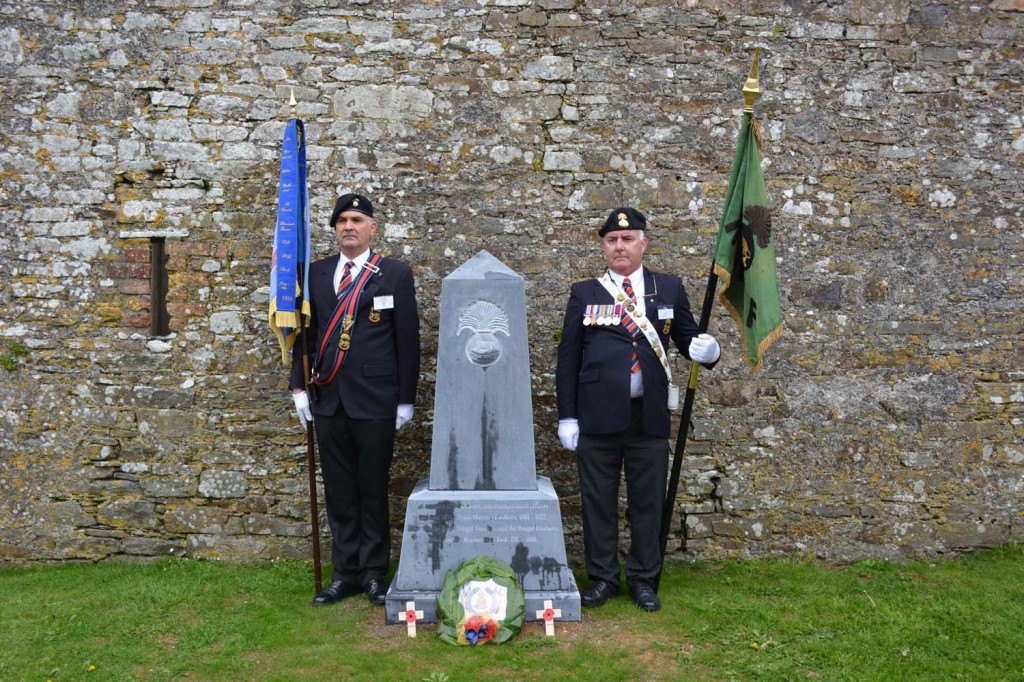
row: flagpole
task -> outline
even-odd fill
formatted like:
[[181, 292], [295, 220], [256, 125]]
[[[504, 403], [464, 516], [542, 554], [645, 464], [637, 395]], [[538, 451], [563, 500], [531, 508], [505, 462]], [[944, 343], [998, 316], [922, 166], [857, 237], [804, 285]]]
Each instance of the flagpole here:
[[[322, 580], [320, 544], [319, 516], [316, 479], [316, 467], [314, 430], [312, 421], [306, 421], [306, 460], [310, 500], [310, 513], [315, 583], [315, 592], [319, 593], [322, 589]], [[310, 396], [310, 358], [306, 341], [301, 312], [297, 314], [299, 321], [296, 342], [300, 344], [303, 355], [303, 375], [305, 379], [305, 390]], [[297, 104], [293, 87], [290, 93], [289, 106], [292, 118], [297, 118]], [[303, 268], [308, 267], [308, 263], [302, 263], [297, 272], [297, 282], [305, 282]], [[302, 297], [306, 296], [308, 292], [302, 290]], [[296, 305], [297, 310], [301, 311], [301, 305]], [[301, 187], [300, 192], [305, 190]]]
[[[669, 482], [665, 500], [661, 527], [660, 546], [662, 561], [665, 556], [670, 525], [674, 510], [683, 456], [687, 439], [700, 366], [700, 362], [692, 361], [677, 438]], [[699, 333], [707, 333], [718, 280], [713, 257], [702, 308], [700, 320], [698, 325]], [[754, 104], [760, 95], [758, 75], [759, 48], [755, 48], [753, 63], [743, 88], [745, 102], [744, 113], [752, 113]]]
[[[306, 421], [306, 435], [307, 453], [306, 460], [309, 482], [311, 526], [313, 553], [315, 586], [317, 594], [322, 590], [320, 546], [319, 516], [316, 483], [316, 467], [313, 425], [312, 421]], [[306, 391], [309, 396], [310, 359], [303, 329], [300, 323], [297, 342], [302, 344], [303, 354], [303, 369], [306, 380]]]

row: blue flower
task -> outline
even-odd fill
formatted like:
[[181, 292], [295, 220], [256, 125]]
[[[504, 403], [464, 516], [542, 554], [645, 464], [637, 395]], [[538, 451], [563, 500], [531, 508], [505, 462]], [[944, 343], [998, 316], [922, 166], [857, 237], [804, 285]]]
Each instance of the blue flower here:
[[482, 640], [486, 641], [488, 631], [487, 624], [485, 623], [480, 625], [478, 629], [467, 628], [465, 631], [466, 638], [470, 645], [474, 645]]

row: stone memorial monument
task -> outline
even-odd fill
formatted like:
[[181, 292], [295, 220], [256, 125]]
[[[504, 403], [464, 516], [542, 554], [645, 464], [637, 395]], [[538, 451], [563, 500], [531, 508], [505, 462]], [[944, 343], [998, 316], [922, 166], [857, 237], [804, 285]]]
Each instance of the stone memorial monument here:
[[544, 609], [545, 600], [561, 610], [561, 620], [580, 620], [580, 598], [573, 574], [567, 564], [559, 502], [550, 480], [536, 473], [524, 279], [487, 252], [482, 250], [443, 280], [430, 475], [419, 482], [409, 497], [399, 564], [386, 598], [386, 623], [398, 623], [410, 600], [423, 612], [424, 622], [436, 622], [436, 602], [446, 573], [454, 570], [463, 562], [483, 553], [510, 564], [525, 593], [527, 618]]

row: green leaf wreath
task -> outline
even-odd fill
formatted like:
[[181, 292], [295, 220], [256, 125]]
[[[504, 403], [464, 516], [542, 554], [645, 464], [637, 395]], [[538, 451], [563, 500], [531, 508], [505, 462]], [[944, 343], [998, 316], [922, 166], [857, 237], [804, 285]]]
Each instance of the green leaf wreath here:
[[[436, 606], [441, 639], [449, 644], [472, 645], [489, 641], [496, 643], [508, 642], [520, 632], [525, 616], [525, 599], [523, 591], [511, 567], [503, 561], [487, 555], [479, 555], [474, 558], [464, 562], [454, 571], [446, 574]], [[490, 579], [507, 590], [506, 617], [501, 622], [478, 615], [466, 616], [464, 609], [458, 598], [461, 587], [470, 581], [486, 581]]]

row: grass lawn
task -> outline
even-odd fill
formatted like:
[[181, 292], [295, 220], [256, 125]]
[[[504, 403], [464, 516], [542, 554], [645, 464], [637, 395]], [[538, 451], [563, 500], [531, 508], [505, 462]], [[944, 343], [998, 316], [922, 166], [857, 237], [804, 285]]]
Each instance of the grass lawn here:
[[404, 625], [386, 627], [382, 610], [358, 596], [328, 608], [311, 608], [312, 566], [294, 562], [242, 565], [175, 559], [144, 565], [120, 564], [44, 566], [0, 571], [0, 681], [33, 682], [76, 680], [383, 680], [478, 682], [493, 680], [724, 680], [1024, 680], [1024, 546], [1012, 546], [942, 561], [905, 563], [863, 562], [838, 568], [791, 560], [669, 564], [661, 584], [662, 612], [643, 614], [624, 595], [595, 610], [584, 609], [583, 623], [558, 623], [555, 638], [546, 638], [540, 623], [526, 623], [519, 637], [507, 644], [465, 648], [442, 644], [433, 626], [421, 625], [418, 639], [406, 638]]

